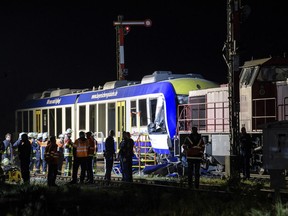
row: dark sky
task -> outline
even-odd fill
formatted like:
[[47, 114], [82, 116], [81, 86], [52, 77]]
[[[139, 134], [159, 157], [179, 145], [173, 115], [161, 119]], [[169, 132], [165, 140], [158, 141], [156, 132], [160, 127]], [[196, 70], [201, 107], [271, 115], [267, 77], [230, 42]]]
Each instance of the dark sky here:
[[[116, 65], [116, 40], [113, 22], [117, 20], [117, 15], [123, 15], [125, 20], [139, 20], [152, 19], [152, 26], [148, 28], [141, 26], [131, 27], [131, 31], [125, 38], [125, 65], [129, 72], [127, 80], [141, 80], [142, 76], [152, 73], [157, 70], [170, 70], [176, 73], [199, 73], [208, 79], [221, 83], [227, 83], [227, 68], [221, 52], [227, 35], [226, 24], [226, 0], [210, 1], [181, 1], [177, 0], [143, 1], [60, 1], [29, 1], [1, 0], [0, 5], [0, 77], [1, 83], [0, 136], [14, 129], [14, 112], [18, 104], [29, 94], [43, 91], [50, 88], [90, 88], [101, 85], [108, 81], [117, 80]], [[239, 47], [241, 62], [248, 59], [282, 55], [288, 51], [288, 17], [284, 5], [273, 1], [253, 0], [242, 0], [242, 5], [249, 4], [251, 12], [247, 19], [241, 24]]]

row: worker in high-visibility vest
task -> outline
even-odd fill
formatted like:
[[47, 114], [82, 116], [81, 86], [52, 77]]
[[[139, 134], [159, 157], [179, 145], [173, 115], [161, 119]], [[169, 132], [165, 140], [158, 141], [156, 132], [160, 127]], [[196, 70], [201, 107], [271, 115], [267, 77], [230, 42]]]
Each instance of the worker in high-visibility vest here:
[[74, 142], [73, 147], [74, 158], [73, 165], [72, 182], [71, 180], [70, 184], [74, 184], [77, 183], [77, 178], [79, 166], [81, 166], [80, 183], [84, 183], [85, 175], [87, 168], [88, 152], [89, 146], [89, 142], [85, 136], [85, 132], [81, 131], [79, 133], [79, 138]]
[[65, 163], [64, 176], [71, 176], [72, 170], [73, 151], [73, 143], [71, 138], [72, 132], [73, 131], [69, 128], [68, 128], [65, 133], [64, 138], [64, 157]]

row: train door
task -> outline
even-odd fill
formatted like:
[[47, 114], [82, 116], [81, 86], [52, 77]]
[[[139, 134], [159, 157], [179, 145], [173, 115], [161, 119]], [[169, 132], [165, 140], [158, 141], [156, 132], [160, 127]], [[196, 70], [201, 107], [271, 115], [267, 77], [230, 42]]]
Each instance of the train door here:
[[41, 110], [37, 110], [35, 111], [36, 117], [36, 132], [39, 133], [41, 132]]
[[116, 105], [117, 107], [117, 114], [116, 125], [117, 143], [119, 144], [122, 139], [122, 132], [126, 130], [126, 106], [125, 101], [118, 101]]

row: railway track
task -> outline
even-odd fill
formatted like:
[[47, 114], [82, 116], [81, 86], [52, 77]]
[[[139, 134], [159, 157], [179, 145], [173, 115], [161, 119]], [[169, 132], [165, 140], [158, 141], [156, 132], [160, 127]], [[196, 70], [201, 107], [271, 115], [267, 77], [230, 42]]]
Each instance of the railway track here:
[[[170, 178], [164, 177], [156, 177], [142, 176], [135, 175], [133, 178], [133, 184], [158, 186], [165, 187], [171, 187], [184, 188], [189, 189], [187, 182], [187, 178], [185, 177]], [[223, 185], [216, 181], [222, 177], [220, 176], [201, 176], [200, 181], [200, 189], [209, 190], [223, 190]], [[77, 185], [85, 187], [104, 187], [108, 186], [107, 183], [104, 179], [104, 173], [94, 175], [94, 184], [78, 183]], [[269, 184], [269, 176], [267, 175], [263, 176], [263, 175], [252, 174], [251, 177], [250, 182], [254, 183]], [[40, 175], [31, 176], [31, 183], [34, 184], [47, 185], [47, 175], [40, 174]], [[68, 185], [72, 178], [71, 176], [58, 175], [55, 183], [59, 186]], [[122, 181], [122, 176], [112, 175], [111, 180], [109, 186], [117, 186], [125, 184], [132, 184], [128, 183]], [[265, 187], [264, 190], [269, 190], [269, 188]], [[79, 175], [78, 178], [79, 181]], [[211, 181], [208, 180], [211, 179]]]

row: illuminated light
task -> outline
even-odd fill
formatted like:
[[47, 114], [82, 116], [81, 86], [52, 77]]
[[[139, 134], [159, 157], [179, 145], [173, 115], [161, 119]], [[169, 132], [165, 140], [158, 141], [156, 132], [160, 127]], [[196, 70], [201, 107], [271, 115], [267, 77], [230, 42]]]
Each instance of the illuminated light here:
[[125, 26], [124, 29], [124, 34], [127, 35], [130, 31], [130, 26]]

